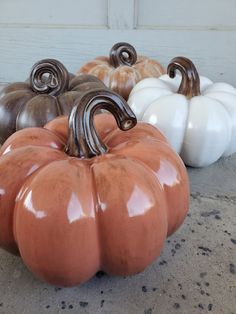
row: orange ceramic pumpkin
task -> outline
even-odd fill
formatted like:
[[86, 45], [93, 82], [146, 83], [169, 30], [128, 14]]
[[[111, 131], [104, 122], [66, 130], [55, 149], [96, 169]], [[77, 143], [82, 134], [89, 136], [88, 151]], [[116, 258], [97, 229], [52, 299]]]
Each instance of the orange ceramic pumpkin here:
[[135, 84], [141, 80], [148, 77], [158, 77], [166, 72], [165, 71], [161, 64], [156, 61], [145, 56], [138, 56], [134, 47], [127, 43], [122, 42], [114, 45], [111, 49], [109, 57], [98, 57], [81, 67], [77, 74], [90, 74], [96, 76], [104, 82], [106, 86], [118, 93], [127, 100], [130, 93]]
[[[52, 284], [69, 286], [81, 283], [89, 279], [99, 270], [116, 275], [130, 275], [141, 271], [159, 256], [167, 235], [173, 233], [183, 222], [188, 208], [189, 194], [188, 180], [185, 168], [180, 158], [171, 148], [164, 137], [156, 128], [144, 123], [136, 123], [136, 118], [124, 100], [114, 93], [104, 89], [85, 93], [77, 100], [69, 118], [69, 130], [67, 144], [64, 139], [63, 123], [58, 119], [50, 128], [60, 130], [59, 135], [44, 128], [28, 128], [17, 132], [10, 137], [1, 148], [0, 167], [0, 246], [12, 252], [19, 252], [28, 268], [37, 276]], [[99, 114], [94, 127], [93, 117], [97, 109], [105, 109], [113, 114]], [[109, 127], [105, 129], [108, 121]]]

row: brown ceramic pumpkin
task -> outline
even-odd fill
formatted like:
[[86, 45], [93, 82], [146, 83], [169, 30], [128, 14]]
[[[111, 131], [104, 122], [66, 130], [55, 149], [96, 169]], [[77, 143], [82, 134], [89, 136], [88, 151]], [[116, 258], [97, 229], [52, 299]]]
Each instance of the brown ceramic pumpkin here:
[[114, 45], [111, 49], [109, 57], [98, 57], [81, 67], [77, 74], [90, 74], [96, 76], [104, 82], [106, 86], [118, 93], [127, 100], [130, 93], [135, 84], [141, 80], [148, 77], [158, 77], [166, 72], [165, 71], [161, 64], [156, 61], [145, 56], [138, 56], [134, 47], [127, 43], [122, 42]]
[[[12, 135], [1, 148], [0, 169], [0, 246], [12, 252], [19, 252], [28, 268], [38, 277], [52, 284], [69, 286], [81, 283], [89, 279], [99, 270], [116, 275], [130, 275], [141, 271], [159, 256], [167, 235], [173, 233], [182, 223], [187, 212], [189, 199], [189, 186], [185, 168], [180, 158], [171, 148], [164, 137], [156, 128], [144, 123], [136, 123], [136, 118], [124, 100], [113, 92], [104, 89], [85, 93], [78, 99], [70, 114], [68, 140], [63, 142], [62, 131], [59, 136], [54, 132], [44, 128], [30, 128], [21, 130]], [[110, 111], [112, 115], [102, 113], [96, 116], [96, 124], [92, 123], [95, 111], [100, 109]], [[58, 123], [63, 124], [58, 117], [52, 128]]]
[[40, 61], [34, 65], [31, 71], [30, 78], [25, 82], [19, 82], [8, 85], [0, 92], [0, 145], [13, 133], [17, 130], [28, 127], [38, 126], [42, 126], [49, 121], [60, 115], [68, 114], [75, 98], [82, 92], [97, 87], [103, 87], [104, 85], [101, 81], [94, 77], [89, 75], [85, 75], [80, 77], [76, 77], [68, 72], [64, 65], [58, 61], [53, 59], [46, 59]]

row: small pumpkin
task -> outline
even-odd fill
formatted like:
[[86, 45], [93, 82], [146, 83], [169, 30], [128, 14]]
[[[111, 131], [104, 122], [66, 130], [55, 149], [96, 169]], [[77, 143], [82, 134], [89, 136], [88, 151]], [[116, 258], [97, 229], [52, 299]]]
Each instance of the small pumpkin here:
[[[38, 277], [52, 284], [69, 286], [81, 283], [89, 279], [99, 270], [103, 270], [110, 274], [119, 275], [130, 275], [141, 271], [159, 256], [167, 235], [173, 233], [182, 223], [187, 213], [189, 198], [189, 188], [186, 170], [180, 158], [171, 148], [162, 134], [152, 126], [144, 123], [136, 123], [136, 118], [126, 102], [119, 95], [104, 89], [87, 92], [77, 99], [69, 118], [69, 129], [67, 142], [63, 142], [56, 133], [44, 128], [27, 128], [14, 133], [1, 147], [0, 169], [0, 246], [11, 252], [19, 252], [28, 268]], [[97, 115], [99, 123], [94, 126], [93, 117], [96, 111], [102, 109], [110, 111], [112, 115], [102, 113]], [[110, 126], [110, 131], [102, 132], [106, 127], [106, 121]]]
[[148, 77], [158, 77], [166, 72], [165, 71], [161, 64], [156, 61], [145, 56], [138, 56], [134, 47], [127, 43], [121, 42], [117, 43], [111, 48], [109, 57], [101, 56], [103, 57], [98, 57], [82, 66], [79, 70], [77, 74], [90, 74], [96, 76], [104, 82], [106, 86], [118, 93], [125, 99], [127, 100], [130, 92], [134, 85], [142, 79]]
[[[199, 76], [194, 64], [188, 59], [183, 57], [177, 57], [172, 60], [167, 68], [168, 75], [163, 75], [158, 79], [154, 78], [144, 79], [137, 84], [132, 91], [129, 98], [128, 103], [137, 116], [137, 120], [148, 122], [161, 130], [167, 138], [176, 152], [180, 154], [185, 164], [194, 167], [203, 167], [211, 164], [217, 160], [222, 156], [228, 156], [236, 152], [236, 89], [231, 85], [224, 83], [214, 83], [207, 78]], [[181, 75], [176, 75], [176, 70], [180, 71]]]
[[42, 126], [49, 121], [60, 115], [68, 114], [70, 112], [73, 102], [79, 93], [97, 87], [102, 87], [105, 85], [95, 77], [86, 75], [80, 77], [76, 77], [68, 72], [64, 65], [58, 61], [53, 59], [47, 59], [37, 62], [32, 68], [29, 79], [25, 82], [19, 82], [10, 84], [3, 89], [0, 94], [0, 145], [14, 132], [23, 128], [37, 126]]

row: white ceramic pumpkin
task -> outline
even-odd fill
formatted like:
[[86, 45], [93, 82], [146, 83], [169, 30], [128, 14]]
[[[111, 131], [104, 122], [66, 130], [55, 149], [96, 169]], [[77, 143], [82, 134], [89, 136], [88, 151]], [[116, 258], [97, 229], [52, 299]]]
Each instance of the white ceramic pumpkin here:
[[[168, 75], [164, 75], [159, 78], [148, 78], [141, 81], [134, 87], [128, 99], [128, 103], [136, 115], [137, 119], [151, 124], [159, 128], [168, 139], [173, 148], [179, 153], [186, 165], [197, 167], [201, 167], [209, 165], [217, 160], [222, 156], [229, 156], [236, 151], [236, 89], [232, 86], [226, 83], [214, 83], [204, 76], [200, 78], [194, 65], [189, 59], [182, 57], [177, 57], [172, 60], [169, 65], [167, 71]], [[176, 70], [180, 71], [181, 75], [176, 74]]]

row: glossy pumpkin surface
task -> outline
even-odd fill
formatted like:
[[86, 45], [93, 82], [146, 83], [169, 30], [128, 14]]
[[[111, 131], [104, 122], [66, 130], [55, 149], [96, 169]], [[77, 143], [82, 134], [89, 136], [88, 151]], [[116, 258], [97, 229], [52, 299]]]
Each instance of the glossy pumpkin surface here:
[[[194, 64], [188, 59], [183, 57], [179, 57], [172, 60], [168, 67], [168, 75], [164, 75], [159, 78], [151, 78], [142, 80], [135, 86], [130, 95], [128, 102], [130, 106], [136, 115], [138, 120], [150, 123], [161, 130], [177, 153], [179, 153], [185, 163], [190, 166], [199, 167], [210, 165], [222, 156], [229, 156], [236, 151], [236, 89], [231, 85], [224, 83], [214, 83], [205, 77], [199, 76]], [[175, 73], [180, 70], [181, 76]]]
[[74, 100], [79, 96], [81, 92], [87, 91], [98, 87], [102, 87], [105, 85], [95, 77], [88, 75], [84, 75], [77, 77], [69, 73], [62, 63], [53, 59], [47, 59], [37, 62], [32, 68], [29, 79], [25, 82], [18, 82], [7, 85], [0, 93], [0, 145], [13, 133], [18, 130], [28, 127], [43, 126], [49, 121], [60, 115], [66, 115], [70, 112]]
[[130, 92], [133, 87], [137, 83], [141, 80], [147, 77], [158, 77], [165, 73], [164, 69], [161, 64], [156, 61], [145, 56], [141, 56], [137, 55], [134, 47], [127, 43], [120, 42], [114, 45], [111, 50], [109, 57], [98, 57], [93, 60], [88, 62], [79, 69], [78, 74], [90, 74], [96, 76], [104, 82], [106, 86], [118, 93], [125, 99], [127, 100]]
[[[45, 128], [29, 128], [16, 132], [3, 145], [0, 152], [0, 245], [8, 251], [19, 252], [28, 268], [38, 277], [52, 284], [69, 286], [79, 284], [89, 279], [99, 270], [115, 275], [131, 275], [143, 270], [160, 255], [166, 237], [174, 232], [182, 223], [187, 213], [189, 200], [189, 186], [186, 170], [180, 158], [171, 148], [162, 134], [153, 126], [143, 123], [136, 124], [136, 118], [124, 100], [116, 94], [105, 89], [84, 94], [78, 99], [70, 114], [69, 125], [64, 118], [58, 118]], [[93, 122], [95, 112], [102, 109], [109, 111], [113, 114], [98, 114]]]

